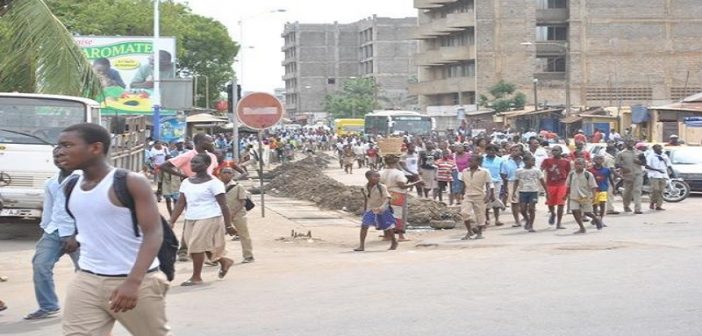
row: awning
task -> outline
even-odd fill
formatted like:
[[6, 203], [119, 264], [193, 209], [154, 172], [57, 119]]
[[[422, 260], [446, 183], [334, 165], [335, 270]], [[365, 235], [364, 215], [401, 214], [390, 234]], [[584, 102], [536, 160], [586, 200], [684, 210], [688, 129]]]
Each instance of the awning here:
[[570, 115], [572, 116], [568, 116], [560, 120], [561, 123], [569, 124], [574, 123], [581, 121], [582, 121], [583, 118], [581, 116], [575, 115]]
[[225, 123], [228, 121], [224, 118], [217, 117], [207, 113], [199, 113], [201, 114], [197, 114], [189, 116], [186, 118], [187, 123], [216, 123], [220, 122]]

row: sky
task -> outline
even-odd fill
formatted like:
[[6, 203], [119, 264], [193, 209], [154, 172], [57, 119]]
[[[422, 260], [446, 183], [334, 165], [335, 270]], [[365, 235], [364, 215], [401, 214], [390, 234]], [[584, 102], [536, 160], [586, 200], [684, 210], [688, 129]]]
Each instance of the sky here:
[[[237, 62], [234, 66], [237, 73], [241, 73], [241, 67], [243, 63], [243, 91], [262, 91], [272, 93], [275, 88], [284, 87], [282, 79], [284, 70], [281, 64], [283, 57], [281, 49], [283, 42], [281, 35], [285, 22], [316, 23], [347, 23], [357, 21], [374, 15], [389, 17], [413, 17], [417, 15], [417, 10], [413, 8], [413, 0], [189, 0], [184, 2], [188, 3], [194, 13], [221, 21], [228, 28], [230, 36], [237, 42], [243, 41], [243, 62]], [[241, 19], [243, 24], [243, 39], [238, 23]], [[285, 12], [270, 13], [283, 8]]]

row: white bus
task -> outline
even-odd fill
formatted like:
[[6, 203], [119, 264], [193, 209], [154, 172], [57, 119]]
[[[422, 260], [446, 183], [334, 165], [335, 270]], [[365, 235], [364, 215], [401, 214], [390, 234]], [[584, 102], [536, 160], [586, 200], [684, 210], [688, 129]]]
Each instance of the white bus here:
[[53, 165], [52, 152], [62, 129], [73, 124], [88, 122], [100, 123], [100, 107], [98, 103], [89, 99], [67, 96], [13, 93], [0, 93], [0, 217], [16, 217], [41, 218], [41, 213], [45, 181], [56, 173], [58, 169]]
[[433, 118], [413, 111], [399, 111], [390, 110], [386, 111], [376, 111], [365, 115], [365, 134], [370, 135], [380, 135], [384, 136], [393, 135], [397, 135], [405, 133], [412, 135], [430, 135], [433, 129]]

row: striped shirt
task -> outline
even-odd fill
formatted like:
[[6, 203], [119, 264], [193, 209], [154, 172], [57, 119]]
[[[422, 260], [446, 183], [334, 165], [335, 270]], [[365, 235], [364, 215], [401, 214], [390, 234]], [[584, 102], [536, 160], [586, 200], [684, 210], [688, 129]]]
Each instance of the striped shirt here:
[[452, 171], [456, 169], [456, 164], [454, 160], [439, 159], [434, 163], [437, 167], [437, 181], [446, 182], [452, 182]]

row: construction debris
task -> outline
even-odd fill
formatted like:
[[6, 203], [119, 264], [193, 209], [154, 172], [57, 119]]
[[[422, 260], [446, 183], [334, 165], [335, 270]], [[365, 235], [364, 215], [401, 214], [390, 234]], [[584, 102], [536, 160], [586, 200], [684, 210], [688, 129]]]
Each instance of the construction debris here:
[[[325, 154], [318, 154], [295, 162], [283, 164], [264, 175], [264, 179], [270, 179], [265, 188], [267, 192], [286, 197], [311, 201], [324, 209], [341, 210], [360, 216], [363, 211], [364, 198], [362, 192], [362, 187], [345, 185], [324, 174], [323, 170], [331, 162], [335, 162], [335, 159]], [[432, 220], [461, 220], [457, 210], [448, 208], [445, 204], [426, 199], [421, 199], [409, 197], [409, 209], [408, 226], [429, 226]]]

